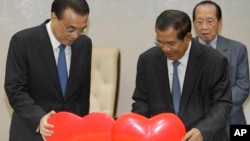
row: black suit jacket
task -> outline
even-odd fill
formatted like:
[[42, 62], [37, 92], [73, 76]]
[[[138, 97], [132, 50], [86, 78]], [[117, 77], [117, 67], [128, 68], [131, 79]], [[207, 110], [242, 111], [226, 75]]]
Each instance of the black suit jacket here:
[[65, 97], [63, 97], [57, 72], [57, 69], [52, 47], [45, 24], [48, 20], [46, 22], [39, 26], [21, 31], [15, 34], [11, 39], [7, 58], [5, 84], [5, 88], [9, 101], [9, 102], [13, 109], [13, 113], [10, 132], [10, 141], [38, 141], [42, 140], [40, 134], [36, 133], [41, 117], [52, 110], [59, 111], [67, 111], [82, 116], [88, 114], [89, 110], [90, 79], [92, 44], [91, 39], [84, 35], [80, 36], [71, 47], [72, 52], [70, 69], [67, 88]]
[[[226, 140], [226, 132], [225, 125], [231, 109], [231, 89], [228, 75], [229, 71], [228, 63], [226, 58], [218, 52], [211, 48], [205, 47], [193, 39], [192, 42], [183, 86], [180, 106], [179, 115], [185, 126], [187, 131], [194, 127], [198, 128], [201, 132], [205, 141], [221, 141]], [[136, 87], [132, 98], [136, 101], [132, 105], [132, 111], [143, 115], [149, 117], [166, 112], [173, 112], [172, 101], [168, 75], [167, 59], [159, 47], [153, 47], [140, 55], [137, 66]]]

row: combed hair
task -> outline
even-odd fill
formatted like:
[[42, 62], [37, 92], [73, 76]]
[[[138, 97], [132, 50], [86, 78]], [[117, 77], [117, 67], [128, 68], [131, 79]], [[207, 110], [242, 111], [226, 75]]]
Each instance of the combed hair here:
[[87, 2], [85, 1], [87, 0], [54, 0], [52, 4], [51, 11], [55, 13], [58, 19], [62, 19], [63, 12], [68, 8], [72, 9], [75, 12], [80, 15], [84, 15], [89, 14], [89, 7]]
[[158, 16], [156, 21], [155, 28], [161, 31], [163, 31], [171, 27], [178, 31], [177, 38], [181, 40], [184, 39], [184, 38], [188, 32], [191, 32], [192, 24], [191, 26], [191, 21], [188, 15], [184, 12], [176, 10], [165, 10]]
[[214, 5], [216, 9], [216, 16], [218, 20], [221, 20], [222, 16], [222, 11], [219, 5], [212, 1], [204, 0], [206, 1], [202, 1], [195, 6], [193, 10], [193, 22], [195, 19], [195, 12], [198, 6], [203, 5]]

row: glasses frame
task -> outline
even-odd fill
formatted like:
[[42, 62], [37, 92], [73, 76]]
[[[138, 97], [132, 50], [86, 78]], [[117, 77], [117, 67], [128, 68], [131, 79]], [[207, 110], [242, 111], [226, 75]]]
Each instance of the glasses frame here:
[[83, 30], [75, 29], [70, 29], [65, 26], [63, 22], [59, 21], [60, 24], [61, 22], [61, 24], [66, 32], [67, 32], [67, 34], [71, 35], [75, 34], [80, 35], [85, 34], [85, 27]]
[[166, 44], [161, 43], [157, 41], [155, 41], [156, 46], [160, 47], [161, 48], [165, 48], [166, 47], [170, 49], [174, 49], [178, 47], [183, 41], [183, 40], [178, 41], [180, 42], [173, 44], [175, 45], [171, 45], [164, 43]]

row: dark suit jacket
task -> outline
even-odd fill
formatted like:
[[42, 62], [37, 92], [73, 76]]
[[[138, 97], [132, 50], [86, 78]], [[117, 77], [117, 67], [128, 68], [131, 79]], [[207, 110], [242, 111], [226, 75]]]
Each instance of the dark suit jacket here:
[[[231, 116], [229, 120], [229, 124], [246, 124], [246, 121], [245, 116], [243, 110], [243, 105], [245, 101], [249, 94], [249, 85], [250, 87], [249, 80], [249, 69], [248, 58], [248, 54], [246, 46], [239, 42], [232, 40], [226, 38], [219, 35], [218, 34], [216, 50], [220, 51], [221, 53], [227, 57], [229, 63], [230, 69], [230, 79], [232, 90], [232, 95], [233, 105], [231, 113]], [[198, 37], [194, 38], [198, 41]]]
[[[228, 75], [229, 71], [227, 59], [217, 51], [211, 48], [205, 47], [196, 41], [192, 40], [188, 63], [184, 81], [179, 114], [178, 116], [182, 119], [187, 131], [194, 127], [198, 128], [201, 132], [205, 141], [221, 141], [226, 140], [226, 132], [225, 125], [231, 109], [231, 89]], [[167, 59], [159, 47], [153, 47], [140, 55], [137, 66], [136, 87], [132, 98], [136, 101], [132, 106], [132, 112], [138, 113], [143, 115], [149, 117], [166, 112], [173, 112], [171, 93], [169, 85]]]
[[36, 133], [41, 117], [52, 110], [59, 111], [67, 111], [82, 116], [88, 114], [89, 110], [90, 79], [92, 44], [91, 40], [85, 35], [80, 36], [71, 47], [72, 51], [70, 71], [66, 93], [65, 97], [62, 96], [62, 92], [60, 86], [55, 59], [52, 47], [45, 24], [44, 22], [42, 25], [21, 31], [15, 34], [11, 39], [7, 58], [5, 84], [5, 88], [10, 104], [13, 108], [13, 112], [10, 131], [10, 141], [41, 141], [42, 139], [39, 133]]

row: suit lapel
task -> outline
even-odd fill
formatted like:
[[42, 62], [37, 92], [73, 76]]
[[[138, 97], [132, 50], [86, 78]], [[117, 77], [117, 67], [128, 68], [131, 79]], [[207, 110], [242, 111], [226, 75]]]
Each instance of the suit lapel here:
[[222, 36], [218, 35], [216, 49], [224, 54], [227, 54], [227, 49], [228, 49], [226, 45], [224, 44], [225, 42], [224, 38]]
[[192, 90], [193, 86], [194, 87], [197, 77], [197, 76], [199, 73], [200, 68], [202, 64], [202, 61], [200, 57], [201, 56], [201, 52], [199, 44], [193, 40], [192, 43], [190, 51], [188, 63], [185, 76], [182, 93], [181, 99], [181, 103], [179, 113], [179, 115], [183, 114], [185, 110], [186, 105], [189, 100]]
[[44, 24], [42, 24], [40, 30], [42, 31], [38, 33], [41, 33], [38, 40], [38, 47], [41, 59], [43, 62], [43, 64], [47, 70], [51, 79], [54, 83], [56, 88], [57, 88], [59, 94], [62, 96], [61, 91], [60, 84], [58, 76], [56, 64], [54, 55], [52, 47], [49, 36], [48, 35], [46, 27], [44, 22]]
[[[156, 62], [154, 63], [157, 71], [157, 74], [156, 72], [159, 81], [161, 82], [157, 84], [161, 85], [160, 86], [159, 88], [161, 89], [161, 94], [163, 94], [163, 99], [165, 99], [167, 101], [172, 101], [171, 92], [170, 88], [169, 79], [167, 63], [167, 59], [162, 51], [159, 51], [158, 55], [157, 56]], [[171, 109], [173, 109], [172, 104], [172, 102], [168, 102], [170, 103], [167, 103], [167, 106]]]
[[75, 82], [79, 80], [76, 79], [79, 79], [80, 76], [78, 75], [83, 75], [84, 72], [80, 72], [78, 71], [81, 66], [82, 64], [83, 66], [83, 60], [79, 57], [83, 57], [82, 52], [84, 51], [80, 48], [84, 46], [79, 46], [75, 41], [75, 43], [71, 45], [71, 49], [72, 53], [71, 58], [69, 77], [68, 81], [67, 90], [65, 97], [66, 98], [70, 97], [74, 92], [74, 91], [78, 85], [75, 84]]
[[77, 78], [77, 75], [80, 75], [76, 72], [74, 71], [76, 70], [78, 65], [77, 65], [79, 62], [79, 58], [76, 57], [81, 55], [75, 55], [78, 53], [77, 46], [73, 44], [71, 47], [72, 54], [71, 57], [70, 69], [68, 82], [66, 96], [65, 94], [65, 98], [69, 97], [70, 95], [71, 90], [69, 89], [72, 89], [72, 84], [74, 84], [75, 80], [74, 78]]

